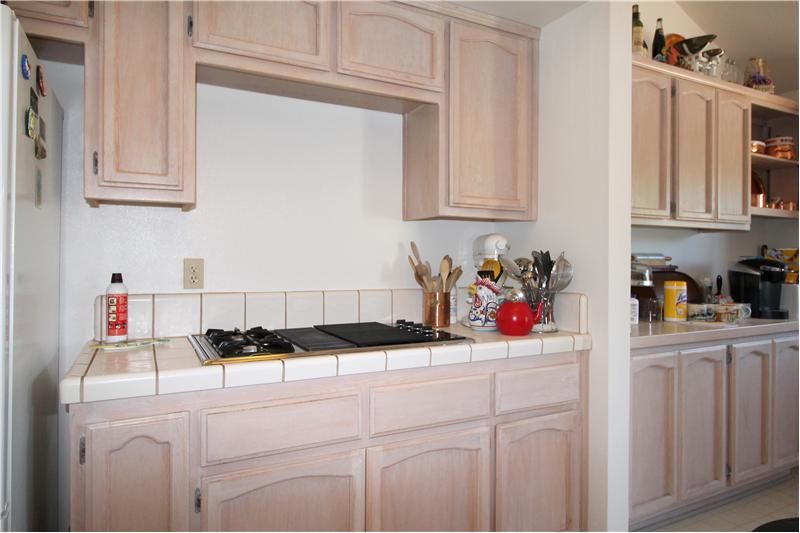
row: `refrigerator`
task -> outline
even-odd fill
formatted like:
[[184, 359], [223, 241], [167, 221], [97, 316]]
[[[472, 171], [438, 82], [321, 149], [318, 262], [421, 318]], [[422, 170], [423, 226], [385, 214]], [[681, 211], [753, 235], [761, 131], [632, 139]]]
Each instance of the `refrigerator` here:
[[2, 419], [0, 445], [0, 526], [4, 530], [29, 530], [56, 529], [58, 502], [58, 449], [59, 267], [61, 180], [61, 152], [63, 111], [46, 78], [46, 74], [20, 24], [8, 6], [0, 5], [0, 205], [0, 415]]

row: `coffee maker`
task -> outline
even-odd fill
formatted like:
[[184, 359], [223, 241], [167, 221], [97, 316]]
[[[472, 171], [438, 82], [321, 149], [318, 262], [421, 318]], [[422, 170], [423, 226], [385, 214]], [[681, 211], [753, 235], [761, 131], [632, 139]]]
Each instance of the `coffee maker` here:
[[762, 257], [742, 258], [730, 267], [729, 272], [730, 293], [735, 302], [751, 304], [752, 317], [757, 318], [780, 319], [788, 319], [788, 310], [780, 308], [780, 301], [782, 284], [786, 277], [786, 265], [780, 262]]

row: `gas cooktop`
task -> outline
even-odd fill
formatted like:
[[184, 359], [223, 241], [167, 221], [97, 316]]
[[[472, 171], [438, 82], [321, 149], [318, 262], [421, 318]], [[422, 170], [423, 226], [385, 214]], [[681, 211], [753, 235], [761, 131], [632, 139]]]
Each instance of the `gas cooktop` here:
[[399, 320], [393, 326], [372, 322], [326, 325], [302, 328], [279, 329], [271, 331], [258, 326], [245, 331], [235, 330], [208, 329], [205, 334], [188, 336], [189, 340], [204, 365], [261, 360], [279, 359], [340, 351], [360, 351], [398, 347], [409, 344], [422, 345], [474, 342], [469, 338], [409, 321]]

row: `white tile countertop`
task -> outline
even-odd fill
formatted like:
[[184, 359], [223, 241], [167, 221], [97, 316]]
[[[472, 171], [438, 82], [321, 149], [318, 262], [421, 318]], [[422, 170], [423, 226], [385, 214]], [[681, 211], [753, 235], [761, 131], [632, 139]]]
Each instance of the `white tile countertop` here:
[[203, 366], [186, 337], [171, 337], [169, 343], [122, 351], [109, 351], [93, 348], [94, 341], [87, 342], [69, 373], [60, 381], [60, 402], [68, 404], [263, 384], [442, 365], [457, 364], [506, 358], [591, 350], [591, 336], [587, 333], [561, 332], [514, 337], [492, 332], [477, 332], [459, 324], [446, 329], [473, 339], [475, 343], [453, 344], [362, 352], [307, 356], [268, 361], [259, 361]]
[[659, 321], [650, 323], [642, 322], [636, 325], [631, 325], [630, 331], [631, 339], [631, 350], [649, 348], [679, 344], [726, 340], [754, 336], [781, 333], [798, 332], [798, 320], [744, 319], [734, 326], [729, 326], [718, 324], [704, 324], [700, 322], [671, 322]]

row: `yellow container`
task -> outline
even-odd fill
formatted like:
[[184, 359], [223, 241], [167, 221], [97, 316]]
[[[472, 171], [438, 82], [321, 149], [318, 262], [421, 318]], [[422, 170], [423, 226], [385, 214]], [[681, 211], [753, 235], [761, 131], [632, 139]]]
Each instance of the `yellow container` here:
[[666, 281], [664, 284], [664, 320], [675, 322], [687, 320], [688, 312], [687, 282], [683, 281]]

